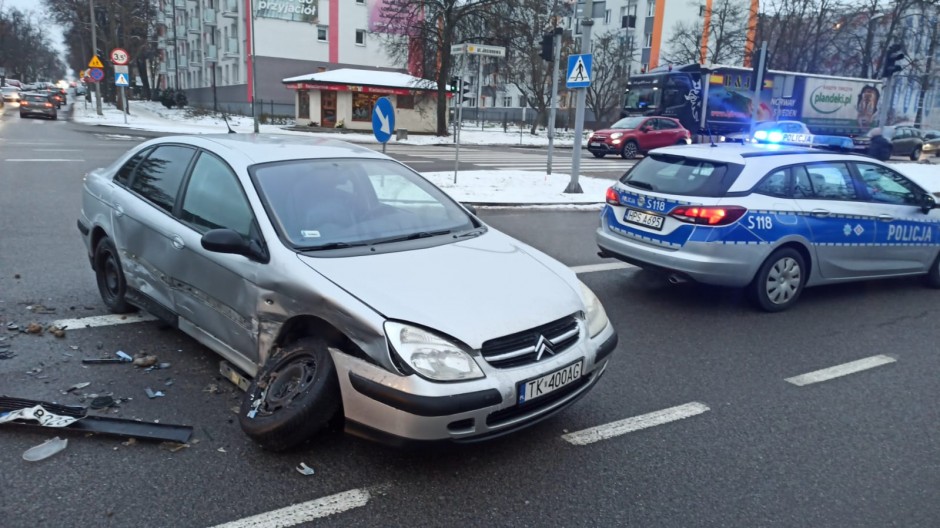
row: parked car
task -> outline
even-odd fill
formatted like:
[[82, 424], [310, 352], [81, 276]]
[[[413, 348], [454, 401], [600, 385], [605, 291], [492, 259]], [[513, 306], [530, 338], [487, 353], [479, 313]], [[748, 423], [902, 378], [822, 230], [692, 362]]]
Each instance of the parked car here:
[[338, 141], [270, 135], [167, 136], [139, 144], [109, 166], [86, 174], [78, 226], [105, 305], [116, 314], [143, 307], [216, 352], [252, 380], [237, 415], [243, 431], [267, 449], [282, 450], [303, 444], [341, 413], [350, 433], [395, 444], [441, 441], [470, 442], [510, 433], [539, 421], [573, 403], [595, 385], [606, 368], [618, 338], [598, 299], [567, 266], [492, 228], [410, 168], [370, 149]]
[[601, 253], [663, 274], [673, 283], [690, 281], [744, 289], [759, 308], [773, 313], [794, 305], [805, 287], [890, 277], [923, 276], [928, 287], [940, 288], [940, 214], [935, 193], [940, 185], [926, 189], [890, 166], [869, 157], [786, 145], [702, 145], [658, 149], [639, 162], [607, 191], [607, 202], [595, 237]]
[[0, 89], [0, 93], [4, 102], [18, 102], [20, 97], [20, 91], [21, 91], [18, 87], [10, 86], [5, 86]]
[[45, 92], [28, 92], [21, 94], [19, 112], [20, 117], [23, 118], [34, 116], [39, 116], [46, 117], [53, 120], [57, 120], [57, 107], [53, 98]]
[[924, 140], [923, 151], [924, 155], [933, 155], [940, 158], [940, 131], [936, 130], [930, 130], [923, 133]]
[[616, 122], [608, 128], [592, 132], [588, 137], [588, 149], [596, 158], [601, 158], [608, 154], [618, 154], [625, 159], [635, 158], [638, 154], [645, 153], [656, 148], [673, 145], [685, 145], [691, 143], [691, 133], [682, 126], [678, 120], [667, 117], [625, 117]]
[[[905, 156], [914, 161], [919, 159], [923, 150], [925, 140], [920, 130], [912, 126], [888, 126], [871, 129], [866, 135], [854, 138], [855, 152], [869, 154], [883, 162], [893, 156]], [[886, 149], [878, 148], [872, 148], [873, 138], [879, 135], [891, 142], [890, 155]]]

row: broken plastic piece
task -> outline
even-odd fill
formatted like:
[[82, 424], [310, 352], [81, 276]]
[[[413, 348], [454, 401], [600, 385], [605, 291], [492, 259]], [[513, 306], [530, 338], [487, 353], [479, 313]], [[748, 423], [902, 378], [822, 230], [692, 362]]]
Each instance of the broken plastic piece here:
[[133, 358], [131, 356], [124, 352], [120, 350], [116, 352], [116, 355], [123, 360], [127, 362], [132, 362]]
[[105, 395], [103, 396], [99, 396], [92, 399], [90, 406], [93, 409], [101, 409], [113, 406], [116, 403], [112, 396]]
[[165, 394], [161, 391], [154, 391], [150, 388], [148, 387], [144, 389], [146, 393], [148, 397], [148, 398], [152, 399], [165, 396]]
[[66, 389], [65, 392], [69, 392], [87, 387], [92, 383], [89, 382], [81, 382], [83, 383], [78, 383]]
[[48, 440], [42, 444], [33, 447], [24, 452], [22, 456], [23, 459], [30, 462], [43, 460], [65, 449], [68, 443], [67, 439], [61, 439], [58, 437]]
[[299, 467], [295, 468], [296, 470], [302, 474], [307, 476], [312, 475], [315, 473], [314, 469], [309, 467], [305, 463], [301, 462]]
[[12, 422], [15, 420], [33, 420], [46, 427], [65, 427], [75, 422], [78, 418], [71, 416], [65, 416], [52, 413], [47, 410], [41, 405], [36, 405], [32, 407], [23, 408], [6, 412], [0, 413], [0, 423]]

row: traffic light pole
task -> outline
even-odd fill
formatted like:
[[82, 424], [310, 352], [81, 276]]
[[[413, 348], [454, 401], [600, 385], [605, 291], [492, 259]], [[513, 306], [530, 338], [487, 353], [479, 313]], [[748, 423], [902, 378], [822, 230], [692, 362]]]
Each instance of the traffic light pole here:
[[550, 102], [548, 129], [547, 174], [552, 175], [552, 165], [554, 134], [555, 130], [558, 84], [558, 76], [557, 74], [560, 57], [561, 32], [560, 28], [554, 28], [553, 42], [554, 60], [551, 65], [552, 83]]
[[[568, 185], [564, 191], [566, 193], [584, 193], [579, 183], [579, 176], [584, 125], [586, 98], [587, 88], [575, 88], [577, 95], [574, 139], [570, 180]], [[591, 50], [591, 32], [594, 22], [592, 17], [593, 13], [593, 0], [585, 0], [583, 13], [584, 17], [581, 21], [582, 28], [581, 54], [589, 54]]]
[[[455, 165], [454, 178], [454, 184], [456, 184], [459, 167], [460, 134], [462, 126], [462, 116], [463, 100], [457, 101], [456, 118], [457, 122], [456, 131]], [[462, 98], [463, 90], [463, 86], [466, 70], [467, 55], [462, 53], [461, 60], [461, 69], [457, 97]]]
[[[97, 58], [96, 20], [94, 10], [94, 0], [89, 0], [90, 18], [92, 38], [92, 55]], [[96, 96], [96, 112], [99, 116], [103, 115], [102, 107], [101, 88], [101, 83], [104, 80], [94, 83], [94, 87]]]
[[[765, 68], [767, 41], [763, 41], [761, 45], [759, 60], [757, 65], [752, 64], [752, 68], [758, 68], [755, 79], [754, 94], [752, 100], [752, 124], [756, 124], [759, 118], [760, 98], [764, 80], [763, 76]], [[753, 128], [747, 132], [749, 136], [753, 129]]]
[[890, 76], [885, 79], [882, 95], [878, 112], [878, 122], [877, 126], [882, 128], [888, 125], [889, 109], [891, 105], [893, 97], [893, 89], [894, 85], [893, 80], [893, 76]]

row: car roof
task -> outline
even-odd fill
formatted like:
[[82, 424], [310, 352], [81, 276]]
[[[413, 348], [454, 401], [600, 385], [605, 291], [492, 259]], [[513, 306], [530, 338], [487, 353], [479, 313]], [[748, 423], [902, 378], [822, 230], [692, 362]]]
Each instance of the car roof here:
[[234, 134], [214, 134], [166, 136], [149, 142], [146, 144], [185, 143], [208, 149], [223, 155], [227, 149], [233, 155], [242, 155], [248, 165], [262, 163], [301, 159], [350, 158], [392, 159], [372, 149], [334, 139], [274, 134]]
[[836, 159], [871, 159], [862, 156], [796, 145], [776, 144], [699, 143], [695, 144], [665, 147], [654, 150], [651, 154], [665, 154], [719, 162], [743, 165], [759, 164], [764, 165], [782, 165], [817, 160], [821, 161]]

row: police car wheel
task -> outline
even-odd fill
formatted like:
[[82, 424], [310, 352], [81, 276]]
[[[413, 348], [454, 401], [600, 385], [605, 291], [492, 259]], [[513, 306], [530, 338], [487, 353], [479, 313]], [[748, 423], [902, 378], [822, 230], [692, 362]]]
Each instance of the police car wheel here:
[[638, 153], [638, 148], [637, 144], [633, 141], [627, 141], [624, 145], [621, 151], [621, 157], [625, 159], [635, 159]]
[[750, 287], [752, 299], [762, 311], [775, 312], [786, 310], [796, 302], [803, 288], [806, 278], [804, 259], [798, 251], [792, 248], [782, 248], [771, 254], [761, 267]]
[[937, 289], [940, 289], [940, 255], [939, 253], [933, 262], [931, 267], [927, 274], [926, 278], [926, 282], [929, 287]]

